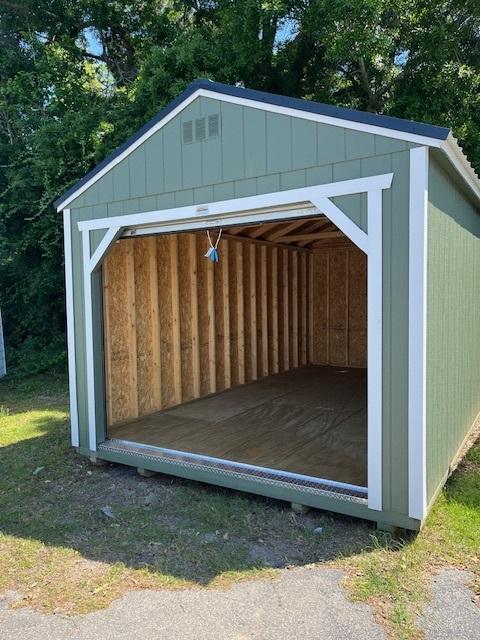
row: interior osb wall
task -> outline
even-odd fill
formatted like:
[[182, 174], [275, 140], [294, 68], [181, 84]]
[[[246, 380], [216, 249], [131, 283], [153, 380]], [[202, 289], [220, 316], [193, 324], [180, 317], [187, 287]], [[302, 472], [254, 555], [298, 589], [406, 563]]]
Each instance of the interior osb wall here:
[[204, 234], [173, 234], [121, 240], [112, 248], [103, 264], [106, 386], [108, 425], [114, 424], [309, 363], [366, 366], [366, 258], [354, 246], [308, 251], [228, 238], [220, 242], [220, 261], [215, 264], [205, 258], [206, 243]]
[[230, 239], [220, 241], [220, 262], [214, 264], [203, 256], [207, 248], [204, 234], [173, 234], [163, 236], [128, 239], [118, 242], [109, 253], [103, 266], [107, 405], [108, 423], [113, 424], [293, 368], [311, 361], [313, 344], [310, 339], [311, 305], [309, 300], [313, 262], [311, 253], [292, 248], [280, 248]]
[[355, 367], [367, 367], [367, 256], [352, 244], [348, 247], [314, 250], [313, 255], [313, 363]]

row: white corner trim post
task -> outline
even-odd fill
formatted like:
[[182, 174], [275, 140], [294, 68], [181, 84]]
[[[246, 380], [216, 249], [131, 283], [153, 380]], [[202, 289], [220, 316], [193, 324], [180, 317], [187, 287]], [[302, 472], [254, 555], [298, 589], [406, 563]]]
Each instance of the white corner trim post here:
[[63, 210], [64, 238], [65, 289], [67, 324], [67, 347], [69, 386], [70, 412], [71, 434], [71, 443], [73, 447], [79, 447], [79, 429], [77, 395], [76, 364], [75, 341], [75, 328], [73, 294], [73, 276], [72, 253], [71, 218], [70, 209]]
[[426, 420], [426, 349], [427, 327], [427, 290], [428, 192], [428, 171], [429, 151], [427, 147], [418, 147], [410, 150], [409, 226], [409, 328], [408, 431], [408, 470], [409, 516], [423, 521], [427, 511]]
[[367, 303], [367, 350], [368, 356], [367, 379], [368, 433], [368, 505], [370, 509], [381, 511], [383, 504], [383, 457], [382, 453], [383, 415], [383, 307], [383, 223], [382, 190], [368, 191], [367, 200], [368, 234]]

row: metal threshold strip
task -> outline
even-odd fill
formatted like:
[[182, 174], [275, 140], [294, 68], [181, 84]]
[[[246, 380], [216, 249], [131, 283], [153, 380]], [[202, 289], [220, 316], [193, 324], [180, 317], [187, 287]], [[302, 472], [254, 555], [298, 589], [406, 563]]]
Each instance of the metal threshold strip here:
[[368, 496], [368, 488], [360, 486], [268, 468], [186, 452], [173, 450], [126, 440], [114, 439], [109, 439], [98, 446], [98, 450], [127, 453], [133, 453], [138, 456], [168, 463], [179, 467], [196, 468], [232, 476], [241, 477], [269, 484], [278, 484], [301, 488], [309, 492], [343, 500], [366, 503]]

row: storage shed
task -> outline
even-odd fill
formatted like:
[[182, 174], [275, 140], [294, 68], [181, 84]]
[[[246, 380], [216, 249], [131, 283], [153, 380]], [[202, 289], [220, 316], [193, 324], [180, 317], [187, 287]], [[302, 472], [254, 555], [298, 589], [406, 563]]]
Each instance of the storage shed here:
[[[420, 528], [480, 410], [480, 182], [449, 129], [198, 80], [55, 203], [64, 216], [72, 445], [85, 455], [374, 520], [382, 527]], [[218, 263], [204, 255], [218, 241]]]

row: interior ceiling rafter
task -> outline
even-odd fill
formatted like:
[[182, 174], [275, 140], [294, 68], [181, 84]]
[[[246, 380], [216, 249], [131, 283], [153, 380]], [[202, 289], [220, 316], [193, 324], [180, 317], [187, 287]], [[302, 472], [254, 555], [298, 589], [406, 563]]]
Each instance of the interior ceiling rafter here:
[[320, 248], [325, 245], [332, 246], [350, 244], [348, 239], [325, 215], [320, 215], [313, 218], [305, 218], [286, 223], [273, 222], [246, 226], [242, 225], [224, 229], [225, 236], [239, 240], [251, 240], [263, 243], [281, 246], [296, 247], [300, 249], [307, 249]]

